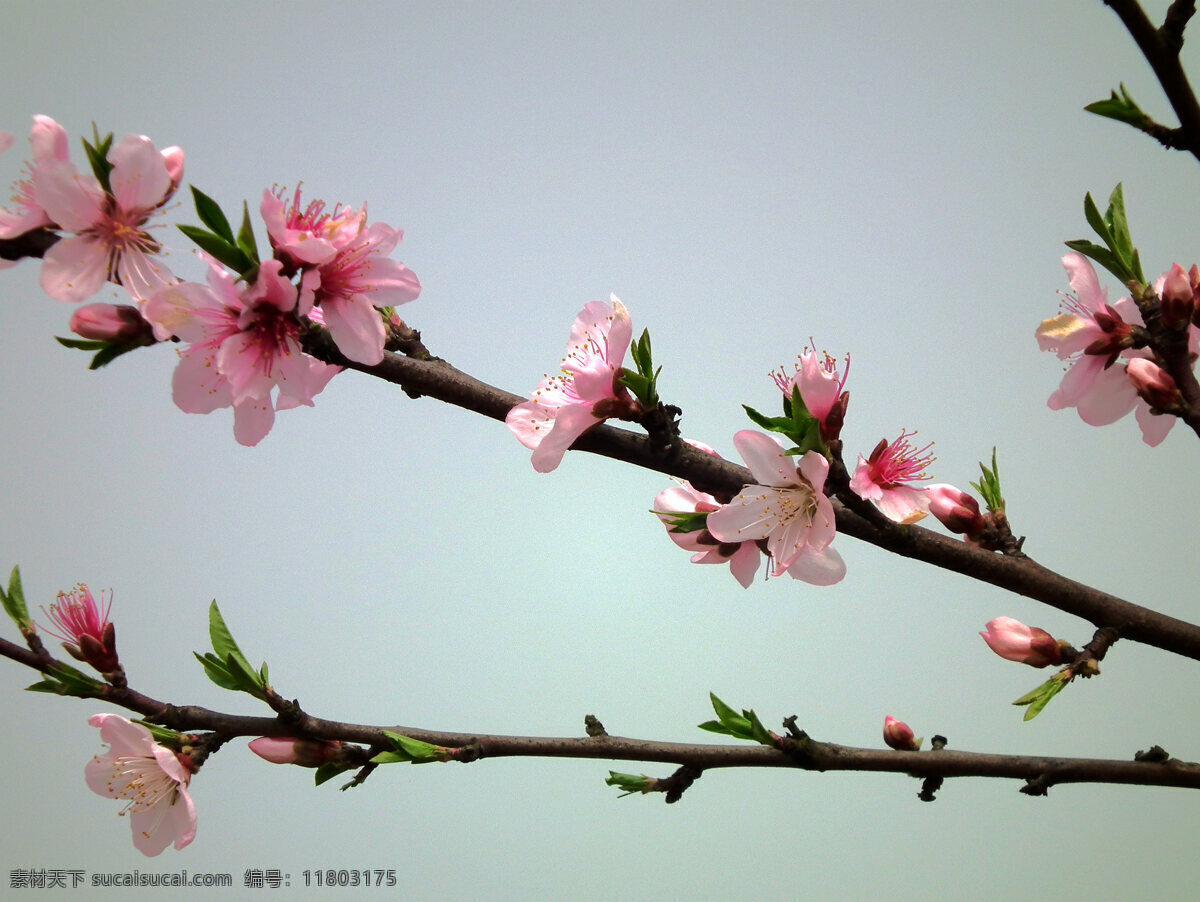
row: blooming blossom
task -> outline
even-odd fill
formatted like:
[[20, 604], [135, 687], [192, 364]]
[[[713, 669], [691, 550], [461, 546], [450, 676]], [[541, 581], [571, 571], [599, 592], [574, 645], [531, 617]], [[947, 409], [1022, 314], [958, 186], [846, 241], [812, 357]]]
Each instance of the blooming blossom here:
[[[1174, 424], [1175, 416], [1155, 416], [1148, 401], [1139, 397], [1137, 379], [1147, 373], [1140, 363], [1132, 373], [1117, 362], [1153, 358], [1150, 349], [1132, 349], [1132, 328], [1143, 325], [1141, 315], [1131, 298], [1124, 297], [1109, 306], [1105, 287], [1101, 286], [1090, 261], [1081, 254], [1069, 253], [1061, 259], [1075, 294], [1062, 296], [1063, 313], [1042, 323], [1036, 331], [1039, 347], [1071, 362], [1059, 388], [1049, 397], [1048, 406], [1054, 410], [1075, 407], [1081, 419], [1090, 425], [1108, 425], [1133, 410], [1145, 443], [1154, 446], [1161, 442]], [[1181, 292], [1175, 267], [1155, 282], [1156, 293], [1173, 297]], [[1194, 326], [1189, 326], [1189, 349], [1195, 350], [1199, 334]]]
[[363, 229], [366, 218], [365, 206], [358, 210], [338, 205], [331, 211], [326, 213], [324, 201], [311, 201], [306, 207], [301, 204], [299, 184], [290, 203], [282, 199], [283, 190], [264, 190], [260, 212], [266, 224], [270, 242], [277, 256], [294, 266], [323, 264], [332, 260], [340, 249], [355, 239]]
[[182, 151], [175, 147], [158, 153], [149, 138], [129, 134], [109, 151], [111, 194], [107, 193], [93, 174], [81, 175], [67, 159], [51, 159], [34, 165], [33, 184], [36, 200], [59, 229], [69, 233], [46, 252], [41, 272], [41, 287], [54, 299], [72, 302], [84, 301], [96, 293], [107, 279], [123, 286], [135, 300], [143, 300], [176, 280], [170, 271], [156, 259], [162, 247], [146, 230], [146, 223], [172, 198], [182, 176]]
[[830, 545], [837, 531], [832, 504], [822, 492], [829, 468], [828, 462], [819, 452], [809, 451], [798, 459], [785, 454], [783, 448], [769, 435], [745, 429], [734, 436], [734, 444], [759, 484], [745, 486], [733, 500], [707, 517], [708, 531], [720, 542], [736, 543], [764, 539], [775, 567], [773, 575], [777, 577], [786, 572], [792, 577], [817, 585], [829, 585], [839, 582], [845, 575], [845, 563]]
[[76, 659], [86, 661], [102, 673], [109, 673], [117, 669], [119, 665], [115, 644], [115, 627], [108, 619], [111, 603], [111, 591], [99, 605], [88, 587], [81, 583], [70, 593], [60, 592], [48, 611], [42, 610], [57, 629], [43, 627], [47, 632], [63, 641], [65, 649]]
[[905, 482], [927, 479], [925, 469], [935, 459], [928, 453], [931, 443], [917, 450], [907, 440], [913, 433], [904, 431], [891, 444], [881, 439], [867, 460], [858, 455], [858, 464], [849, 484], [852, 491], [864, 499], [871, 501], [890, 519], [897, 523], [912, 524], [923, 518], [928, 510], [929, 501], [925, 487], [912, 487]]
[[713, 513], [722, 507], [714, 496], [697, 490], [688, 481], [679, 486], [673, 486], [659, 493], [655, 498], [653, 511], [668, 529], [668, 536], [677, 546], [693, 553], [691, 562], [701, 564], [729, 564], [731, 573], [745, 589], [750, 586], [759, 568], [760, 552], [756, 540], [733, 543], [720, 542], [705, 528], [683, 532], [674, 530], [678, 514]]
[[845, 369], [840, 371], [836, 360], [826, 352], [817, 352], [814, 345], [798, 355], [793, 375], [788, 376], [782, 367], [771, 375], [783, 394], [790, 398], [797, 387], [807, 409], [819, 422], [822, 438], [828, 441], [839, 436], [849, 398], [843, 390], [848, 373], [849, 361], [847, 356]]
[[207, 285], [186, 282], [159, 291], [145, 305], [144, 313], [161, 340], [174, 335], [186, 343], [173, 377], [173, 398], [181, 411], [205, 414], [222, 407], [234, 406], [234, 436], [242, 445], [256, 445], [273, 426], [275, 411], [302, 405], [312, 406], [312, 399], [339, 370], [301, 353], [299, 314], [306, 312], [296, 287], [281, 274], [281, 260], [263, 261], [254, 284], [239, 289], [232, 275], [211, 260]]
[[176, 849], [182, 849], [193, 841], [196, 830], [196, 812], [187, 789], [191, 774], [190, 761], [156, 742], [147, 728], [114, 714], [97, 714], [89, 718], [90, 725], [100, 728], [101, 738], [109, 747], [105, 753], [94, 756], [84, 769], [88, 787], [101, 796], [123, 800], [127, 803], [119, 814], [129, 815], [135, 848], [148, 856], [156, 856], [173, 842]]
[[981, 636], [992, 650], [1004, 659], [1040, 668], [1048, 665], [1062, 663], [1062, 650], [1058, 641], [1044, 630], [1030, 627], [1012, 618], [998, 617], [989, 622]]
[[[46, 116], [34, 116], [30, 137], [32, 158], [25, 175], [14, 184], [10, 196], [11, 208], [0, 207], [0, 239], [13, 239], [32, 230], [55, 225], [36, 198], [33, 174], [37, 167], [56, 161], [66, 161], [69, 155], [65, 130], [52, 119]], [[13, 139], [11, 135], [0, 132], [0, 154], [10, 147]], [[16, 261], [0, 261], [0, 269], [15, 265]]]
[[370, 365], [382, 361], [385, 336], [383, 321], [375, 308], [402, 304], [415, 299], [420, 294], [420, 285], [416, 277], [406, 266], [388, 257], [404, 233], [381, 223], [374, 223], [338, 247], [333, 257], [309, 270], [302, 277], [301, 288], [319, 308], [323, 322], [340, 351], [352, 360]]
[[883, 731], [883, 737], [886, 744], [893, 749], [903, 751], [920, 751], [921, 739], [916, 739], [912, 730], [907, 724], [897, 720], [890, 716], [886, 716]]
[[566, 353], [561, 363], [561, 374], [544, 377], [529, 401], [513, 406], [506, 418], [506, 424], [522, 444], [533, 450], [532, 462], [536, 472], [554, 471], [571, 444], [582, 434], [608, 417], [629, 408], [631, 402], [625, 389], [618, 385], [622, 364], [632, 336], [632, 323], [626, 309], [613, 294], [610, 303], [590, 302], [580, 311], [571, 330]]

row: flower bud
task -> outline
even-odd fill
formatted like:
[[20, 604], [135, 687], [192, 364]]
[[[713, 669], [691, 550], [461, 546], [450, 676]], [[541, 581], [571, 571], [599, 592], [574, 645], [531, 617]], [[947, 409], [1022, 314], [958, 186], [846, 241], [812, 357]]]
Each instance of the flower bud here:
[[184, 150], [176, 145], [162, 150], [161, 154], [169, 176], [171, 184], [167, 197], [171, 197], [178, 188], [182, 181], [184, 169]]
[[94, 303], [82, 306], [75, 311], [70, 320], [70, 328], [76, 334], [86, 339], [98, 341], [118, 342], [122, 344], [154, 344], [152, 328], [142, 317], [137, 308], [129, 305], [116, 305], [105, 303]]
[[886, 716], [883, 731], [883, 739], [888, 746], [898, 751], [919, 751], [922, 740], [915, 738], [912, 729], [906, 724], [890, 716]]
[[951, 485], [945, 484], [936, 484], [928, 487], [929, 511], [949, 530], [969, 536], [977, 535], [985, 526], [985, 521], [980, 512], [978, 503], [973, 497]]
[[1039, 668], [1062, 663], [1061, 643], [1044, 630], [1030, 627], [1012, 618], [998, 617], [989, 622], [981, 636], [992, 650], [1004, 659]]
[[1160, 294], [1160, 306], [1164, 324], [1170, 329], [1177, 330], [1184, 328], [1190, 321], [1195, 308], [1193, 287], [1189, 274], [1175, 262], [1166, 274]]
[[278, 764], [293, 764], [305, 767], [317, 767], [330, 761], [340, 752], [343, 743], [339, 741], [298, 739], [285, 737], [261, 737], [250, 742], [249, 747], [255, 754], [267, 761]]
[[1132, 358], [1126, 366], [1126, 372], [1133, 384], [1139, 396], [1154, 408], [1162, 409], [1174, 404], [1179, 395], [1177, 385], [1171, 376], [1150, 360], [1143, 358]]

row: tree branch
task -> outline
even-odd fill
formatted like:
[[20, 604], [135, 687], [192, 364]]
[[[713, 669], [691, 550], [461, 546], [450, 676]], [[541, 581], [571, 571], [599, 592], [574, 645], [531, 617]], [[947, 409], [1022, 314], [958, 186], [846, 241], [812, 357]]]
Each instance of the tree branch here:
[[1172, 141], [1178, 149], [1186, 149], [1200, 160], [1200, 106], [1179, 60], [1179, 53], [1182, 46], [1184, 26], [1195, 10], [1194, 0], [1177, 0], [1171, 5], [1162, 28], [1155, 28], [1137, 0], [1103, 0], [1120, 19], [1151, 67], [1180, 122], [1179, 135]]
[[[919, 526], [906, 526], [869, 521], [834, 500], [838, 531], [897, 554], [929, 563], [1034, 599], [1102, 627], [1113, 629], [1122, 638], [1150, 645], [1200, 661], [1200, 627], [1141, 606], [1067, 578], [1037, 563], [1026, 555], [1010, 556], [990, 552]], [[373, 366], [356, 363], [341, 355], [325, 333], [313, 333], [305, 337], [305, 350], [324, 361], [354, 369], [399, 385], [411, 397], [427, 396], [503, 421], [511, 408], [527, 399], [482, 382], [439, 359], [420, 360], [386, 352], [383, 362]], [[746, 468], [684, 445], [664, 456], [644, 435], [602, 424], [581, 436], [572, 447], [681, 478], [714, 495], [731, 497], [754, 479]]]

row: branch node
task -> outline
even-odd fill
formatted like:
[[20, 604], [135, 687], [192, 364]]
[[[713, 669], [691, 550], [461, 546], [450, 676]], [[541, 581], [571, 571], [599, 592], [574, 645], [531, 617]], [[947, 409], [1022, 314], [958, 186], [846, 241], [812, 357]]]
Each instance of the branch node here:
[[669, 778], [659, 781], [659, 789], [666, 793], [665, 800], [667, 804], [672, 804], [678, 801], [682, 795], [703, 773], [703, 768], [692, 765], [683, 765], [673, 774]]
[[1138, 762], [1157, 764], [1162, 764], [1170, 760], [1170, 755], [1160, 746], [1154, 745], [1146, 750], [1140, 750], [1134, 755], [1134, 760]]
[[593, 738], [600, 737], [604, 737], [608, 735], [604, 726], [598, 718], [591, 714], [587, 714], [584, 719], [586, 735]]

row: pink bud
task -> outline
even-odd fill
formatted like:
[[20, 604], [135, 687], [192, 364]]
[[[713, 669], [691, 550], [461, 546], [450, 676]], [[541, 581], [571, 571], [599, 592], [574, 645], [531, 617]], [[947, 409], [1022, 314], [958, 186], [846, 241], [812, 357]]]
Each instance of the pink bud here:
[[139, 343], [146, 344], [154, 343], [152, 328], [142, 317], [137, 308], [129, 305], [116, 305], [105, 303], [94, 303], [79, 307], [71, 317], [70, 328], [76, 334], [86, 339], [101, 341], [112, 341], [127, 344]]
[[976, 535], [985, 527], [985, 522], [980, 512], [978, 504], [973, 497], [951, 485], [945, 484], [936, 484], [927, 487], [927, 494], [930, 504], [929, 510], [948, 530], [970, 536]]
[[1038, 628], [1032, 628], [1012, 618], [998, 617], [989, 622], [981, 636], [992, 650], [1004, 659], [1039, 668], [1061, 663], [1062, 655], [1059, 643], [1047, 632]]
[[1126, 371], [1139, 396], [1154, 408], [1165, 408], [1173, 404], [1178, 396], [1177, 386], [1173, 378], [1150, 360], [1143, 358], [1133, 358], [1127, 364]]
[[160, 151], [171, 182], [171, 186], [168, 197], [174, 193], [182, 182], [184, 167], [184, 150], [176, 145]]
[[272, 763], [281, 764], [293, 764], [305, 767], [317, 767], [333, 759], [342, 747], [342, 743], [338, 741], [295, 739], [284, 737], [261, 737], [249, 742], [249, 748], [260, 757]]
[[1165, 276], [1161, 294], [1160, 303], [1164, 323], [1171, 329], [1182, 329], [1191, 319], [1194, 310], [1193, 287], [1189, 274], [1175, 262]]
[[890, 716], [886, 716], [883, 731], [883, 739], [888, 746], [898, 751], [919, 751], [921, 740], [915, 738], [912, 729], [906, 724]]

